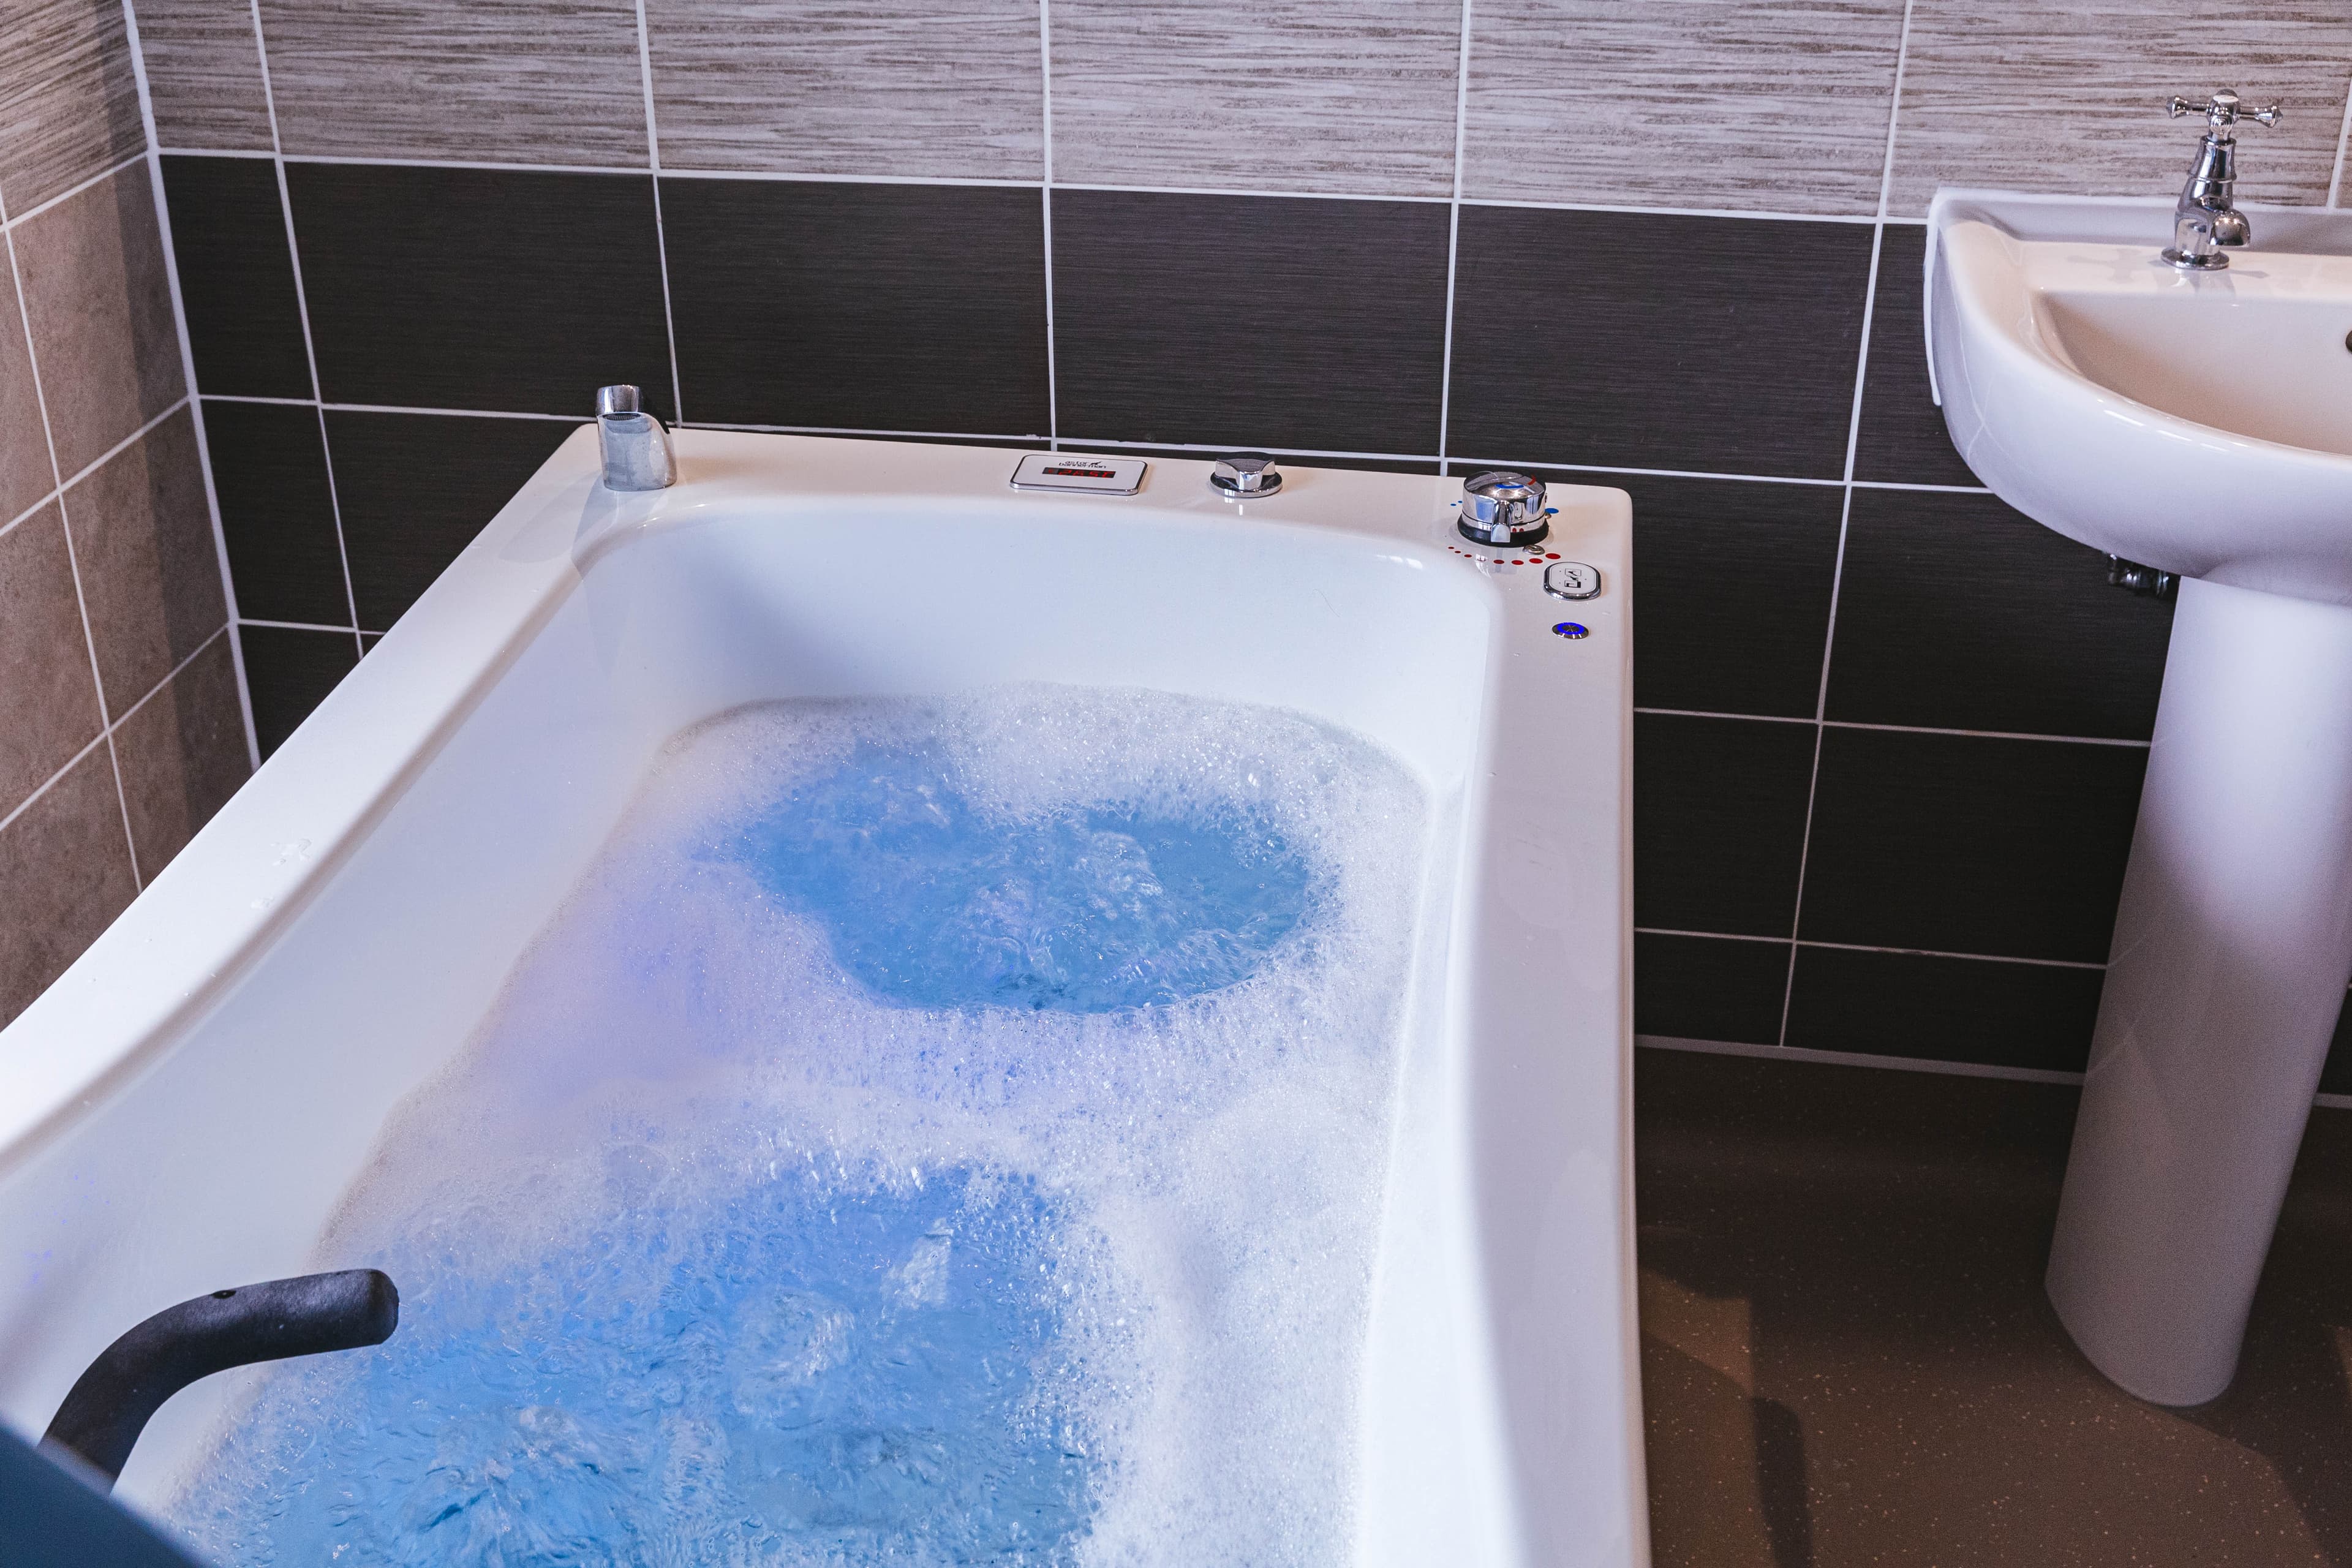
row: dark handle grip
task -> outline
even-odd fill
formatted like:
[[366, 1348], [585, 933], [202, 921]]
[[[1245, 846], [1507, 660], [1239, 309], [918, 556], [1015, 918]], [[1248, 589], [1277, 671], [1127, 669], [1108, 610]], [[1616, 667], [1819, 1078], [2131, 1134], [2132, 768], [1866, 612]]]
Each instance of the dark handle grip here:
[[119, 1476], [147, 1421], [173, 1394], [207, 1375], [255, 1363], [364, 1347], [385, 1342], [398, 1325], [398, 1293], [392, 1280], [380, 1270], [362, 1269], [296, 1277], [221, 1290], [180, 1303], [149, 1318], [115, 1341], [76, 1381], [42, 1438], [42, 1446], [66, 1448], [110, 1481]]

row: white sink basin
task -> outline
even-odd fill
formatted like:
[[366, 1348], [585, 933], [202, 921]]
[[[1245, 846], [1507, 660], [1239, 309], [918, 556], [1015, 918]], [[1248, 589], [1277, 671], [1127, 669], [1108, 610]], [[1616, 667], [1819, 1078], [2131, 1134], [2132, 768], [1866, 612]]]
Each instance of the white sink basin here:
[[1947, 190], [1930, 209], [1930, 361], [1955, 442], [1972, 468], [2002, 499], [2059, 531], [2098, 549], [2170, 572], [2273, 593], [2352, 605], [2352, 213], [2278, 210], [2252, 213], [2255, 244], [2233, 253], [2227, 270], [2184, 274], [2156, 259], [2169, 227], [2170, 204], [2010, 196]]
[[2181, 576], [2164, 683], [2050, 1262], [2048, 1290], [2061, 1318], [2091, 1360], [2127, 1390], [2168, 1405], [2202, 1404], [2231, 1382], [2253, 1293], [2352, 969], [2352, 214], [2284, 210], [2251, 213], [2253, 245], [2231, 252], [2226, 270], [2186, 274], [2158, 261], [2172, 229], [2169, 202], [2102, 202], [1946, 191], [1930, 208], [1929, 359], [1953, 438], [1974, 470], [2009, 503], [2074, 540]]

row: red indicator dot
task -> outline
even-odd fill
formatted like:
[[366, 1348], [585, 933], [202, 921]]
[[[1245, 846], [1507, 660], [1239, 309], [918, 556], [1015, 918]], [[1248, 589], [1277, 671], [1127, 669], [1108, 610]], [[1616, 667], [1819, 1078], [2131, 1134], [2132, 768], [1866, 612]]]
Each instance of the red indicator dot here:
[[1549, 552], [1545, 559], [1556, 561], [1562, 558], [1559, 552]]

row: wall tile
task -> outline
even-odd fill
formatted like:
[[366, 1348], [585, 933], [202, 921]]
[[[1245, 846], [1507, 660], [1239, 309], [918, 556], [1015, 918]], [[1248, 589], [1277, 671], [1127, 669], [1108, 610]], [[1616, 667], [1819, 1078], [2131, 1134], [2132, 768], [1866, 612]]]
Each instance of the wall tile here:
[[317, 410], [310, 405], [236, 403], [207, 399], [204, 407], [206, 439], [238, 612], [243, 618], [347, 626], [352, 616], [323, 439]]
[[1057, 190], [1054, 196], [1055, 301], [1060, 428], [1065, 437], [1424, 455], [1437, 451], [1444, 337], [1448, 208], [1435, 204]]
[[2171, 606], [2108, 585], [2105, 556], [2042, 527], [1989, 494], [1857, 489], [1852, 501], [1826, 709], [1830, 719], [1862, 722], [2145, 740], [2152, 730], [2172, 617]]
[[1935, 403], [1927, 373], [1922, 301], [1925, 226], [1892, 224], [1884, 228], [1877, 267], [1861, 421], [1856, 443], [1855, 475], [1858, 479], [1901, 483], [1975, 486], [1980, 483], [1952, 445], [1941, 409]]
[[1478, 197], [1831, 214], [1866, 214], [1877, 211], [1905, 5], [1901, 0], [1651, 0], [1631, 6], [1613, 0], [1479, 0], [1475, 7], [1465, 155], [1465, 194]]
[[121, 162], [146, 145], [124, 16], [120, 0], [11, 0], [5, 21], [7, 44], [0, 49], [0, 202], [10, 216], [21, 215]]
[[96, 748], [0, 832], [0, 907], [10, 913], [0, 924], [0, 1026], [13, 1019], [37, 998], [135, 897], [137, 891], [113, 770], [106, 747]]
[[55, 489], [56, 482], [34, 371], [24, 330], [14, 268], [6, 250], [0, 247], [0, 527], [17, 517]]
[[2320, 1092], [2352, 1095], [2352, 996], [2348, 996], [2347, 1004], [2340, 1013], [2319, 1085]]
[[136, 0], [140, 51], [145, 62], [159, 143], [166, 148], [268, 151], [273, 145], [251, 0]]
[[375, 632], [388, 629], [577, 426], [562, 421], [329, 412], [328, 434], [360, 626]]
[[1844, 493], [1839, 488], [1556, 471], [1547, 477], [1567, 483], [1599, 483], [1626, 489], [1632, 497], [1640, 613], [1635, 618], [1635, 703], [1644, 707], [1811, 719], [1818, 704]]
[[2080, 1071], [2085, 1063], [2104, 979], [2103, 970], [1801, 946], [1796, 964], [1786, 1044], [1790, 1047], [2048, 1070]]
[[666, 178], [662, 191], [684, 407], [698, 421], [1027, 436], [1049, 429], [1042, 199], [1039, 192], [1013, 188]]
[[116, 455], [66, 493], [65, 513], [76, 554], [84, 604], [110, 712], [121, 713], [141, 700], [222, 626], [228, 617], [194, 417], [184, 407]]
[[171, 406], [185, 393], [177, 333], [149, 173], [132, 166], [27, 220], [15, 233], [16, 255], [58, 467], [69, 478]]
[[1642, 933], [1635, 937], [1634, 1028], [1637, 1034], [1670, 1037], [1765, 1045], [1778, 1044], [1790, 964], [1790, 942], [1727, 940]]
[[644, 167], [648, 163], [641, 58], [634, 0], [373, 0], [366, 4], [330, 4], [318, 0], [261, 0], [263, 28], [281, 143], [286, 154]]
[[662, 160], [667, 168], [917, 177], [1042, 179], [1044, 167], [1040, 8], [1034, 0], [966, 0], [915, 5], [843, 0], [796, 4], [787, 23], [766, 0], [646, 0], [656, 116]]
[[142, 879], [151, 881], [239, 787], [251, 772], [230, 636], [222, 634], [209, 643], [162, 689], [120, 723], [114, 737], [133, 846]]
[[1833, 479], [1843, 477], [1867, 286], [1872, 229], [1864, 225], [1465, 206], [1457, 265], [1450, 450], [1475, 460], [1573, 464]]
[[274, 162], [245, 158], [173, 156], [161, 160], [175, 258], [199, 391], [215, 395], [309, 398], [313, 389]]
[[358, 662], [358, 652], [352, 634], [241, 625], [236, 629], [240, 640], [258, 747], [266, 761]]
[[2105, 963], [2147, 756], [2143, 748], [1831, 728], [1824, 736], [1808, 857], [1801, 937], [1813, 941], [1938, 952]]
[[0, 680], [0, 816], [12, 810], [101, 731], [101, 714], [60, 513], [52, 502], [0, 535], [0, 670], [6, 678]]
[[1059, 0], [1051, 7], [1055, 177], [1075, 183], [1407, 195], [1449, 195], [1454, 183], [1462, 0], [1361, 0], [1338, 10], [1318, 0]]
[[671, 379], [652, 184], [650, 177], [423, 167], [296, 164], [287, 170], [320, 385], [329, 402], [592, 416], [598, 386], [629, 381], [645, 386], [649, 407], [669, 416]]
[[1937, 184], [2018, 190], [2170, 197], [2183, 184], [2198, 134], [2195, 122], [2168, 121], [2163, 105], [2173, 93], [2197, 98], [2225, 85], [2287, 110], [2280, 127], [2249, 131], [2242, 154], [2241, 201], [2325, 203], [2338, 142], [2352, 64], [2352, 9], [2335, 0], [2268, 0], [2260, 6], [2151, 6], [2139, 0], [1917, 0], [1913, 10], [1895, 148], [1892, 213], [1920, 215]]
[[1667, 930], [1787, 938], [1793, 920], [1816, 731], [1810, 724], [1638, 714], [1634, 725], [1635, 923]]

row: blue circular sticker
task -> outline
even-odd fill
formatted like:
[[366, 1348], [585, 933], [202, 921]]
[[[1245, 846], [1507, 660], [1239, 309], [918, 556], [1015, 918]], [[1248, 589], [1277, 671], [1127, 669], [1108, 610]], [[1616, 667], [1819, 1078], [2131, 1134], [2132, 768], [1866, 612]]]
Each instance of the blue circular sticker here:
[[1556, 634], [1571, 640], [1583, 638], [1589, 636], [1589, 628], [1581, 624], [1570, 621], [1564, 621], [1556, 625], [1551, 628]]

